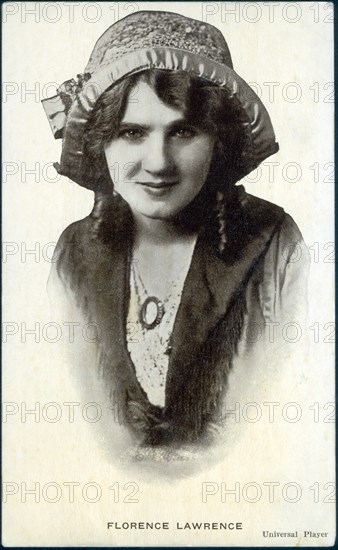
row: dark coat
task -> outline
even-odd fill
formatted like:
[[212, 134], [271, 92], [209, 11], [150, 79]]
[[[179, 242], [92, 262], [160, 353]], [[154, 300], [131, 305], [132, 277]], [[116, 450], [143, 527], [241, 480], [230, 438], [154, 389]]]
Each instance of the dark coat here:
[[[229, 213], [227, 243], [221, 255], [217, 250], [212, 236], [206, 227], [201, 227], [184, 288], [172, 335], [166, 387], [166, 400], [164, 409], [152, 405], [139, 383], [126, 344], [126, 323], [129, 299], [129, 265], [132, 240], [130, 220], [126, 214], [122, 233], [112, 229], [111, 225], [92, 215], [69, 226], [61, 236], [57, 249], [57, 258], [51, 274], [50, 284], [61, 283], [86, 320], [97, 323], [101, 329], [98, 344], [98, 365], [93, 367], [102, 377], [112, 399], [118, 400], [123, 414], [119, 421], [126, 423], [139, 442], [149, 445], [177, 444], [209, 441], [213, 428], [222, 422], [220, 412], [226, 393], [229, 372], [248, 323], [256, 323], [263, 330], [268, 318], [276, 320], [283, 289], [290, 290], [286, 278], [298, 278], [304, 262], [298, 263], [296, 271], [290, 272], [291, 258], [296, 246], [303, 245], [298, 228], [282, 208], [243, 192], [240, 200]], [[294, 303], [294, 297], [290, 296], [284, 305]], [[292, 318], [291, 312], [286, 310], [286, 318]], [[246, 340], [246, 347], [250, 349], [250, 342]]]

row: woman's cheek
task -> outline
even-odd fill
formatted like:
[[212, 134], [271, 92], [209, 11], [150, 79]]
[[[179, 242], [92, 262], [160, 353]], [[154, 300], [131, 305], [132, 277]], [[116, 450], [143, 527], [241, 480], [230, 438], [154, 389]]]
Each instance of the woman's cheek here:
[[124, 148], [120, 151], [119, 162], [119, 166], [120, 172], [122, 176], [122, 180], [127, 183], [128, 182], [133, 182], [135, 179], [135, 177], [139, 171], [141, 163], [140, 156], [140, 151], [138, 147], [129, 146]]
[[214, 140], [208, 137], [201, 137], [197, 142], [192, 145], [190, 153], [190, 158], [191, 164], [197, 167], [200, 172], [205, 166], [206, 170], [210, 164], [212, 156], [214, 145]]
[[195, 181], [204, 182], [209, 172], [210, 164], [212, 156], [212, 151], [205, 149], [199, 148], [198, 150], [194, 150], [192, 154], [186, 157], [184, 169], [188, 177], [194, 178]]
[[108, 166], [110, 169], [111, 174], [113, 173], [115, 177], [115, 184], [117, 185], [133, 181], [137, 173], [139, 164], [137, 156], [131, 147], [127, 147], [123, 144], [116, 144], [116, 146], [106, 151], [106, 155]]
[[134, 163], [128, 162], [122, 167], [121, 178], [121, 183], [126, 186], [133, 184], [138, 182], [139, 178], [137, 176], [138, 171], [136, 168], [137, 165]]

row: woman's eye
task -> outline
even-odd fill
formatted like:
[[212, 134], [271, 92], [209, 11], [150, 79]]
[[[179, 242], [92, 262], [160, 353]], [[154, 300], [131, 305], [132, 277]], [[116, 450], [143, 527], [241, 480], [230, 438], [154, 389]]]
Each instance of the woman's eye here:
[[131, 141], [135, 141], [140, 139], [144, 137], [144, 132], [140, 129], [126, 129], [120, 131], [119, 136], [123, 138]]
[[181, 138], [186, 139], [193, 137], [197, 134], [197, 129], [196, 129], [192, 127], [189, 127], [185, 128], [179, 128], [174, 131], [174, 135], [177, 137]]

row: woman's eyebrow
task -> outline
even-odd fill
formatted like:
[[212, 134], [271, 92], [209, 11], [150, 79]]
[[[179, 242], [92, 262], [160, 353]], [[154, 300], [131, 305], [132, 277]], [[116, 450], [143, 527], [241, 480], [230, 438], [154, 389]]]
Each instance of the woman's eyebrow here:
[[[147, 130], [151, 130], [152, 126], [148, 124], [140, 122], [133, 122], [129, 121], [125, 120], [127, 121], [122, 121], [120, 124], [120, 128], [134, 128], [136, 127], [141, 128]], [[180, 118], [170, 122], [169, 124], [165, 125], [165, 129], [169, 131], [179, 126], [186, 125], [191, 125], [191, 123], [185, 118]]]
[[134, 122], [122, 121], [120, 124], [120, 128], [134, 128], [136, 127], [148, 130], [151, 128], [150, 126], [139, 122]]
[[191, 121], [186, 118], [182, 118], [172, 122], [168, 125], [169, 130], [177, 127], [188, 126], [193, 126], [192, 121]]

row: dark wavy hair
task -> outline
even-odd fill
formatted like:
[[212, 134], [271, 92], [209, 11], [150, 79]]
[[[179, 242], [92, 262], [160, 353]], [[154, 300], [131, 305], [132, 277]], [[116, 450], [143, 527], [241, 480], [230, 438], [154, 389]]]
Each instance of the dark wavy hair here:
[[104, 152], [104, 146], [117, 136], [129, 99], [133, 100], [133, 90], [137, 91], [138, 81], [146, 82], [155, 92], [161, 101], [171, 107], [181, 110], [189, 123], [209, 132], [215, 136], [215, 148], [206, 182], [200, 193], [203, 197], [202, 204], [208, 203], [209, 211], [214, 210], [218, 219], [219, 247], [223, 248], [226, 241], [226, 212], [235, 183], [241, 178], [241, 156], [245, 141], [245, 135], [241, 121], [242, 112], [239, 104], [234, 98], [230, 100], [225, 89], [184, 71], [169, 71], [157, 69], [150, 69], [127, 77], [111, 87], [100, 96], [87, 123], [84, 136], [82, 175], [96, 190], [96, 214], [98, 219], [103, 207], [112, 195], [113, 185]]

